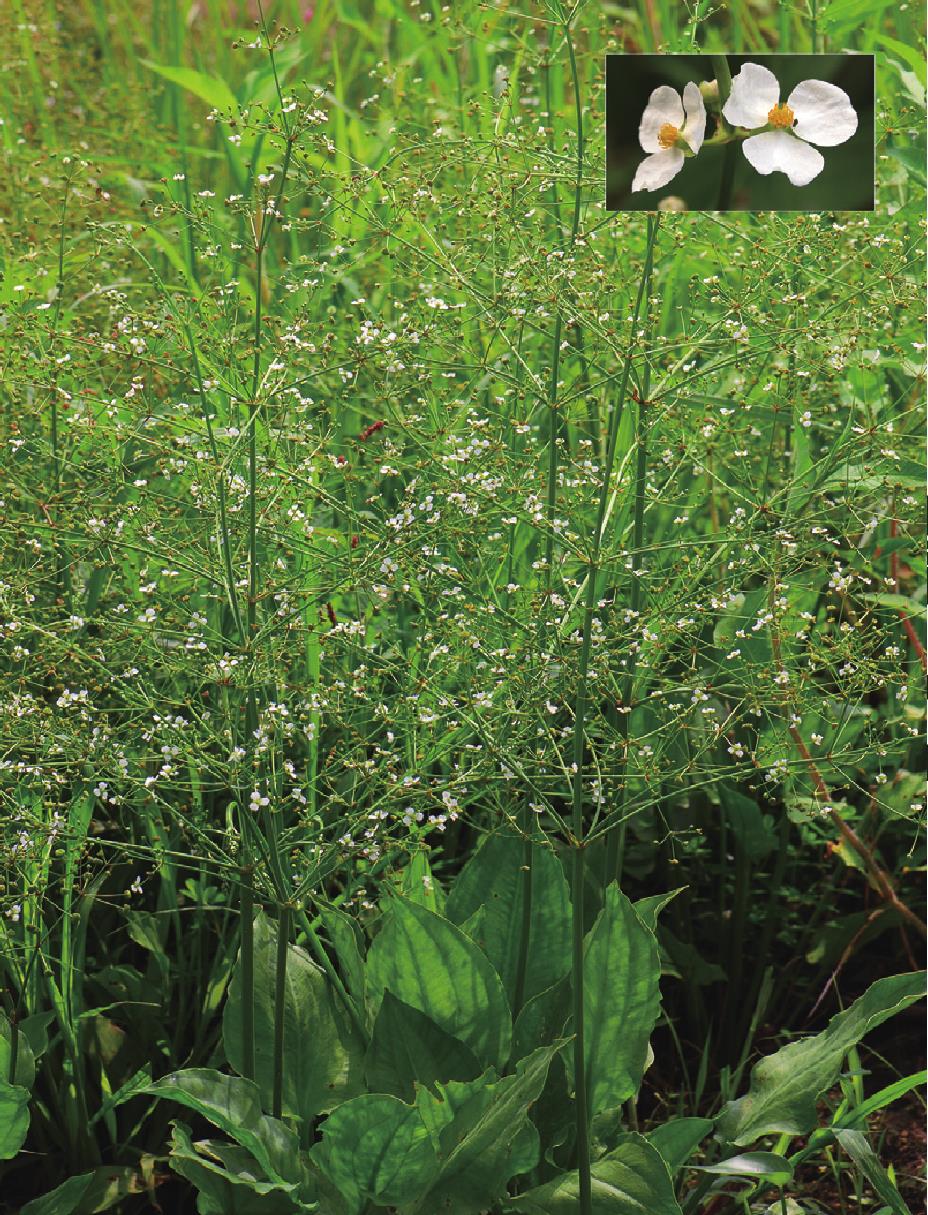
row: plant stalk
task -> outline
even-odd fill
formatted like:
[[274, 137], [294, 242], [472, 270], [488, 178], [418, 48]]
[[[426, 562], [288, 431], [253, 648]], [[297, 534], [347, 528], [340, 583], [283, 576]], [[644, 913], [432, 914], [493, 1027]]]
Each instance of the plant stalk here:
[[[645, 414], [650, 390], [650, 366], [646, 359], [642, 371], [640, 397], [637, 401], [636, 426], [636, 463], [633, 514], [632, 568], [629, 597], [633, 623], [639, 619], [641, 603], [641, 560], [644, 536], [644, 511], [647, 467], [647, 419]], [[618, 721], [623, 750], [621, 761], [622, 786], [618, 796], [622, 808], [627, 801], [626, 786], [630, 715], [637, 662], [637, 650], [633, 650], [629, 657]], [[614, 880], [621, 882], [626, 831], [624, 816], [607, 837], [605, 856], [605, 885]], [[642, 282], [645, 317], [646, 341], [653, 265], [651, 230], [649, 226], [649, 249]]]
[[[571, 881], [572, 911], [572, 956], [575, 1108], [579, 1183], [580, 1215], [592, 1215], [592, 1190], [589, 1127], [590, 1115], [585, 1054], [584, 993], [583, 971], [585, 858], [584, 839], [584, 771], [585, 727], [588, 696], [588, 682], [593, 620], [597, 599], [597, 584], [605, 518], [615, 458], [619, 425], [631, 368], [631, 347], [626, 358], [618, 402], [612, 418], [607, 459], [603, 470], [591, 556], [589, 560], [573, 738], [572, 845]], [[640, 283], [631, 330], [634, 335], [653, 264], [653, 249], [659, 225], [659, 215], [649, 215], [645, 264]]]
[[[240, 949], [242, 996], [242, 1053], [244, 1078], [254, 1080], [255, 1076], [254, 988], [254, 899], [253, 886], [254, 870], [250, 864], [244, 864], [240, 870], [239, 887]], [[243, 847], [247, 831], [247, 827], [242, 833]], [[242, 807], [242, 815], [248, 812]]]
[[281, 1118], [282, 1114], [284, 1057], [286, 979], [291, 913], [290, 905], [285, 903], [279, 907], [275, 979], [273, 1066], [273, 1090], [272, 1111], [274, 1118]]

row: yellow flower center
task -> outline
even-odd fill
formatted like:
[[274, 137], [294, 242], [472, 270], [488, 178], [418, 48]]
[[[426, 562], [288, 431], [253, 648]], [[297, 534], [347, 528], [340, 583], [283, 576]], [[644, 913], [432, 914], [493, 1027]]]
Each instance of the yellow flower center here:
[[670, 149], [674, 147], [678, 137], [679, 131], [677, 127], [669, 123], [665, 123], [660, 128], [658, 134], [658, 142], [662, 149]]
[[768, 113], [768, 123], [775, 128], [790, 128], [794, 125], [795, 118], [794, 111], [785, 103], [778, 103]]

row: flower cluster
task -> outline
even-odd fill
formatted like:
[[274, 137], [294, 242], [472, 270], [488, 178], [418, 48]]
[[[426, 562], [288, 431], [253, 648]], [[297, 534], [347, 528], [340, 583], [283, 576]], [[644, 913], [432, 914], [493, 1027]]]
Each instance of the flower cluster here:
[[[745, 158], [760, 175], [783, 172], [794, 187], [806, 186], [822, 172], [826, 162], [817, 147], [833, 147], [848, 141], [857, 131], [858, 117], [848, 95], [837, 85], [812, 78], [799, 83], [784, 102], [780, 100], [780, 84], [771, 70], [763, 65], [748, 62], [733, 78], [730, 93], [721, 109], [719, 131], [711, 142], [722, 143], [741, 138]], [[637, 169], [631, 191], [658, 190], [678, 175], [687, 158], [697, 155], [705, 142], [706, 110], [703, 95], [716, 86], [688, 82], [681, 96], [672, 86], [662, 85], [652, 91], [639, 126], [639, 143], [647, 155]]]

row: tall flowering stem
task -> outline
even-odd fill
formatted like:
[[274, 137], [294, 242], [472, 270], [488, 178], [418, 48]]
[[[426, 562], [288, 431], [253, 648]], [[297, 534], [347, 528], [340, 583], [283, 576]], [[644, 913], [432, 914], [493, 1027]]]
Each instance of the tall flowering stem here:
[[[255, 684], [257, 657], [257, 612], [260, 559], [257, 522], [258, 415], [262, 412], [260, 401], [263, 332], [264, 254], [280, 211], [296, 138], [287, 117], [273, 47], [262, 6], [259, 2], [261, 29], [267, 48], [281, 114], [285, 147], [278, 187], [255, 217], [253, 232], [255, 264], [255, 298], [252, 369], [247, 430], [248, 475], [248, 566], [245, 643], [251, 674], [245, 709], [247, 740], [252, 753], [251, 780], [257, 780], [256, 740], [259, 724], [257, 692]], [[254, 1078], [255, 1052], [254, 1029], [254, 941], [253, 932], [255, 859], [254, 844], [268, 862], [281, 913], [277, 930], [283, 947], [278, 949], [276, 965], [274, 1045], [275, 1107], [279, 1102], [283, 1060], [282, 994], [285, 985], [289, 923], [284, 872], [279, 859], [275, 807], [268, 807], [265, 818], [268, 841], [261, 840], [259, 824], [250, 820], [252, 810], [240, 796], [242, 854], [239, 885], [242, 985], [242, 1020], [244, 1075]]]
[[[636, 453], [633, 508], [633, 528], [629, 596], [629, 607], [633, 622], [638, 620], [641, 608], [641, 569], [644, 534], [644, 506], [647, 471], [647, 429], [649, 424], [646, 414], [650, 392], [650, 365], [646, 358], [641, 375], [641, 392], [632, 394], [636, 405], [635, 428], [635, 449]], [[623, 754], [620, 768], [622, 783], [619, 793], [620, 820], [607, 837], [605, 861], [605, 885], [614, 880], [621, 881], [626, 827], [624, 809], [627, 798], [626, 788], [629, 724], [637, 662], [637, 649], [633, 647], [629, 659], [623, 686], [621, 711], [618, 715], [618, 726], [623, 746]], [[653, 257], [646, 260], [643, 284], [643, 301], [645, 338], [647, 342]]]
[[639, 286], [631, 327], [630, 343], [623, 370], [618, 397], [611, 419], [606, 460], [602, 472], [597, 514], [588, 566], [573, 740], [573, 772], [571, 842], [572, 958], [575, 1111], [578, 1158], [580, 1215], [592, 1215], [592, 1187], [589, 1127], [590, 1115], [585, 1052], [583, 952], [585, 932], [583, 908], [585, 877], [584, 810], [584, 772], [585, 730], [588, 701], [588, 684], [593, 620], [597, 599], [597, 587], [610, 486], [615, 463], [619, 427], [627, 395], [632, 361], [632, 343], [651, 276], [654, 246], [660, 222], [660, 214], [648, 215], [645, 262]]
[[[553, 334], [551, 372], [548, 389], [548, 418], [549, 422], [546, 506], [547, 535], [545, 545], [545, 594], [538, 620], [538, 637], [543, 638], [547, 623], [552, 591], [557, 487], [559, 412], [557, 405], [557, 395], [560, 365], [560, 352], [563, 324], [562, 312], [558, 308]], [[517, 1014], [522, 1004], [529, 946], [533, 881], [533, 813], [526, 796], [523, 801], [521, 825], [524, 842], [524, 862], [522, 868], [522, 903], [523, 911], [516, 971], [516, 984], [513, 1013]], [[584, 160], [583, 119], [578, 70], [570, 27], [570, 18], [559, 3], [559, 11], [568, 52], [574, 97], [577, 152], [573, 213], [567, 251], [574, 249], [579, 231]], [[556, 186], [552, 186], [552, 200], [557, 218], [557, 201]]]

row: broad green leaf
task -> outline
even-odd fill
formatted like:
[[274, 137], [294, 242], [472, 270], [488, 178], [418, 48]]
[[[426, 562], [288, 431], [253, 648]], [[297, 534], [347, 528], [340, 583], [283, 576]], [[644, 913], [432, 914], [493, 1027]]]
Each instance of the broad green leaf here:
[[51, 1191], [29, 1202], [22, 1208], [21, 1215], [71, 1215], [82, 1201], [95, 1175], [91, 1172], [70, 1177], [62, 1184]]
[[[670, 1172], [659, 1152], [641, 1135], [630, 1134], [611, 1152], [592, 1164], [593, 1215], [681, 1215], [681, 1210], [676, 1200]], [[510, 1209], [529, 1215], [575, 1215], [579, 1208], [579, 1178], [576, 1172], [566, 1174], [509, 1202]]]
[[661, 1154], [672, 1174], [682, 1167], [703, 1138], [711, 1131], [714, 1125], [713, 1120], [699, 1117], [681, 1117], [664, 1122], [646, 1135], [647, 1139]]
[[667, 893], [643, 897], [633, 904], [634, 909], [638, 916], [649, 930], [656, 933], [658, 916], [663, 909], [679, 894], [686, 888], [681, 887]]
[[862, 1171], [881, 1200], [886, 1203], [894, 1215], [912, 1215], [898, 1190], [863, 1133], [855, 1129], [837, 1129], [835, 1134], [840, 1146]]
[[4, 1014], [0, 1011], [0, 1079], [31, 1090], [35, 1077], [35, 1057], [29, 1041], [20, 1024], [17, 1034], [17, 1055], [15, 1075], [10, 1076], [10, 1063], [12, 1036], [12, 1026]]
[[691, 1166], [694, 1170], [727, 1177], [764, 1177], [780, 1185], [786, 1185], [793, 1177], [793, 1167], [787, 1159], [775, 1153], [762, 1152], [744, 1153], [709, 1165]]
[[584, 1006], [586, 1045], [586, 1073], [589, 1078], [591, 1113], [619, 1105], [637, 1092], [646, 1066], [649, 1038], [660, 1012], [660, 967], [656, 937], [644, 924], [615, 882], [606, 891], [605, 905], [586, 938], [584, 949]]
[[401, 893], [411, 901], [417, 903], [438, 914], [444, 914], [446, 900], [444, 892], [432, 873], [427, 855], [423, 850], [412, 855], [408, 865], [403, 871]]
[[357, 1212], [367, 1198], [380, 1205], [407, 1205], [421, 1197], [438, 1173], [438, 1161], [429, 1134], [415, 1106], [410, 1106], [389, 1095], [367, 1094], [343, 1103], [325, 1121], [322, 1128], [322, 1141], [311, 1150], [310, 1156]]
[[292, 1180], [298, 1156], [298, 1141], [295, 1135], [284, 1123], [263, 1114], [258, 1086], [240, 1077], [225, 1075], [211, 1069], [201, 1068], [175, 1072], [146, 1087], [142, 1092], [174, 1101], [200, 1114], [251, 1153], [265, 1172], [268, 1180], [280, 1182]]
[[183, 1123], [175, 1122], [172, 1129], [171, 1150], [169, 1160], [172, 1170], [195, 1186], [198, 1192], [198, 1212], [202, 1215], [286, 1215], [309, 1208], [300, 1205], [290, 1187], [260, 1179], [256, 1174], [259, 1169], [254, 1159], [246, 1154], [236, 1162], [237, 1167], [230, 1169], [228, 1149], [234, 1145], [193, 1144], [189, 1130]]
[[91, 1215], [111, 1209], [127, 1197], [145, 1192], [145, 1184], [137, 1169], [127, 1166], [101, 1166], [91, 1172], [72, 1177], [52, 1191], [29, 1203], [22, 1210], [21, 1215]]
[[[450, 920], [461, 925], [483, 905], [485, 914], [480, 930], [481, 944], [500, 975], [510, 1003], [514, 1008], [526, 885], [526, 843], [508, 831], [488, 835], [460, 873], [449, 896], [447, 913]], [[523, 1003], [554, 984], [570, 969], [570, 909], [569, 890], [561, 864], [550, 849], [533, 842], [531, 849], [531, 878], [529, 940], [522, 999]]]
[[420, 1116], [430, 1135], [436, 1154], [446, 1155], [450, 1148], [442, 1149], [442, 1135], [446, 1128], [456, 1123], [467, 1128], [492, 1100], [492, 1086], [499, 1080], [495, 1068], [490, 1068], [473, 1080], [460, 1082], [454, 1081], [436, 1085], [436, 1093], [420, 1089], [416, 1095], [416, 1103]]
[[514, 1026], [512, 1056], [515, 1060], [522, 1058], [538, 1047], [564, 1036], [565, 1025], [570, 1014], [571, 985], [569, 975], [565, 975], [556, 984], [535, 996], [524, 1005], [517, 1018]]
[[192, 93], [216, 109], [224, 112], [231, 110], [234, 115], [238, 113], [238, 102], [233, 92], [223, 80], [212, 77], [190, 68], [159, 64], [152, 61], [143, 59], [141, 63], [159, 75]]
[[472, 1080], [482, 1070], [472, 1051], [465, 1045], [442, 1029], [424, 1013], [396, 998], [390, 991], [386, 991], [374, 1024], [372, 1035], [365, 1062], [365, 1073], [370, 1091], [388, 1093], [410, 1102], [415, 1097], [414, 1084], [432, 1087], [437, 1082]]
[[28, 1105], [30, 1098], [29, 1090], [22, 1086], [0, 1081], [0, 1160], [9, 1160], [17, 1155], [26, 1138], [30, 1120]]
[[[442, 1162], [439, 1178], [414, 1209], [414, 1215], [432, 1215], [437, 1211], [451, 1210], [457, 1215], [478, 1215], [497, 1202], [512, 1177], [533, 1167], [537, 1161], [539, 1149], [537, 1133], [527, 1117], [528, 1108], [540, 1095], [552, 1060], [563, 1044], [559, 1043], [539, 1049], [518, 1065], [516, 1074], [486, 1085], [480, 1090], [470, 1085], [469, 1099], [456, 1101], [452, 1117], [440, 1131], [438, 1158]], [[439, 1097], [421, 1090], [416, 1101], [427, 1119], [454, 1086], [440, 1088]]]
[[356, 922], [352, 917], [335, 908], [327, 908], [321, 912], [322, 920], [338, 961], [342, 979], [351, 995], [359, 1002], [364, 999], [364, 966], [361, 950], [363, 942]]
[[508, 1057], [511, 1034], [511, 1018], [500, 978], [482, 951], [452, 923], [422, 907], [398, 896], [392, 900], [386, 923], [369, 949], [366, 966], [367, 999], [372, 1011], [378, 1010], [386, 989], [405, 1003], [427, 1014], [437, 1025], [469, 1047], [481, 1063], [502, 1067]]
[[[323, 971], [299, 947], [288, 945], [284, 1007], [283, 1112], [308, 1121], [346, 1099], [364, 1092], [363, 1073], [364, 1044]], [[262, 913], [254, 920], [254, 956], [255, 1076], [265, 1108], [271, 1108], [273, 1091], [275, 986], [276, 982], [277, 927]], [[241, 1021], [241, 985], [239, 960], [231, 981], [223, 1019], [223, 1041], [229, 1062], [240, 1074], [243, 1069]]]
[[925, 991], [924, 972], [878, 979], [851, 1007], [835, 1016], [820, 1034], [791, 1043], [758, 1063], [752, 1071], [749, 1093], [727, 1104], [719, 1120], [719, 1134], [730, 1143], [740, 1145], [752, 1143], [765, 1133], [804, 1134], [816, 1124], [816, 1100], [837, 1077], [844, 1055], [871, 1030], [922, 997]]

